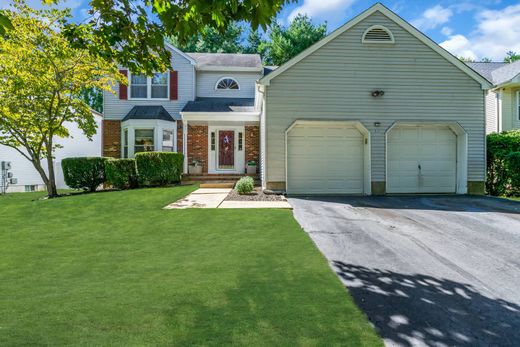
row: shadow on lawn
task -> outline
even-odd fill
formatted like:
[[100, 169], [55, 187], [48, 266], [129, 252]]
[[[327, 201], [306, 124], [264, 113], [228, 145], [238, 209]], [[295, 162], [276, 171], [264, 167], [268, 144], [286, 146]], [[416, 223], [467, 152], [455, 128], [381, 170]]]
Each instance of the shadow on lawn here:
[[517, 346], [520, 342], [520, 306], [500, 299], [493, 299], [483, 295], [470, 285], [419, 274], [411, 275], [347, 264], [335, 260], [332, 265], [344, 282], [358, 305], [367, 315], [385, 341], [401, 346], [423, 345], [490, 346]]

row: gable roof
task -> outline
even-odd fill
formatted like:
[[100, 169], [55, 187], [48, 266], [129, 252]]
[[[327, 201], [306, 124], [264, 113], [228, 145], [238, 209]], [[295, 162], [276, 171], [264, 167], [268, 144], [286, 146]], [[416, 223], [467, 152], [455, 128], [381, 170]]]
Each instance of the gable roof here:
[[505, 65], [506, 65], [506, 63], [500, 62], [466, 62], [467, 65], [484, 77], [489, 81], [493, 83], [493, 79], [492, 72], [497, 69]]
[[371, 15], [376, 12], [380, 12], [436, 52], [464, 72], [473, 79], [481, 84], [482, 89], [490, 89], [493, 85], [485, 78], [462, 62], [457, 58], [433, 41], [428, 37], [389, 9], [380, 3], [377, 3], [354, 18], [305, 50], [266, 76], [260, 79], [258, 83], [264, 85], [269, 85], [271, 80], [319, 49], [323, 46]]
[[493, 83], [498, 86], [498, 85], [502, 85], [511, 82], [514, 80], [518, 80], [520, 76], [520, 60], [515, 62], [509, 63], [497, 69], [492, 72], [493, 79]]
[[[176, 119], [169, 114], [163, 106], [134, 106], [123, 119], [123, 121], [134, 119], [159, 120], [172, 121], [176, 120]], [[177, 120], [180, 120], [178, 116]]]
[[520, 83], [520, 61], [510, 63], [498, 62], [471, 62], [465, 63], [486, 78], [495, 86], [500, 86], [511, 82], [516, 83]]
[[196, 62], [196, 70], [219, 71], [248, 71], [259, 72], [263, 70], [261, 59], [258, 54], [244, 54], [222, 53], [185, 53], [188, 55]]
[[166, 41], [164, 41], [165, 46], [171, 50], [177, 53], [186, 59], [193, 65], [197, 64], [196, 63], [194, 59], [187, 54], [183, 52], [182, 51]]

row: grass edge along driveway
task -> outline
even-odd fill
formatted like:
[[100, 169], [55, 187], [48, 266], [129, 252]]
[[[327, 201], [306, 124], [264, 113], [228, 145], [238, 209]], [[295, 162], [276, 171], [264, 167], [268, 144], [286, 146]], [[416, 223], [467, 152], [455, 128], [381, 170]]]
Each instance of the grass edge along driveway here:
[[195, 186], [174, 187], [76, 195], [52, 200], [37, 200], [41, 193], [12, 194], [0, 198], [0, 312], [0, 346], [45, 345], [224, 345], [381, 346], [382, 342], [316, 248], [294, 219], [291, 212], [285, 210], [211, 209], [161, 210], [164, 206], [191, 192]]

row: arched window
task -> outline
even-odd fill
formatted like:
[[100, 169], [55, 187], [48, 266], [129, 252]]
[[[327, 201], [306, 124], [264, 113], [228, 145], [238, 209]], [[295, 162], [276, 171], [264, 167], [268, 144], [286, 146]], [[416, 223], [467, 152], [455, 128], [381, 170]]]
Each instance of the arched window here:
[[391, 31], [386, 28], [385, 26], [375, 25], [368, 28], [364, 33], [362, 39], [362, 43], [395, 43], [394, 37]]
[[217, 81], [215, 88], [215, 89], [220, 90], [239, 90], [240, 88], [238, 83], [234, 78], [228, 77], [224, 77]]

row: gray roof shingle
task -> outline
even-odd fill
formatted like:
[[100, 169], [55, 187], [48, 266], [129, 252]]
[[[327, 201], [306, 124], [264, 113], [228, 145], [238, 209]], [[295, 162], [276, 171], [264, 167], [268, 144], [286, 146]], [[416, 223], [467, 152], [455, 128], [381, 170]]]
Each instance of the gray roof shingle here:
[[168, 113], [164, 107], [159, 105], [160, 106], [134, 106], [123, 119], [123, 121], [134, 119], [163, 120], [167, 121], [171, 121], [180, 120], [180, 116], [174, 117]]
[[183, 109], [182, 112], [254, 112], [254, 98], [198, 98], [197, 100], [188, 102]]
[[481, 75], [487, 79], [488, 81], [493, 82], [493, 79], [492, 72], [497, 69], [507, 64], [508, 63], [498, 62], [467, 62], [466, 65], [467, 65]]
[[520, 61], [516, 61], [505, 65], [493, 71], [492, 70], [493, 81], [496, 85], [500, 85], [501, 84], [509, 81], [515, 77], [520, 74]]
[[254, 68], [259, 70], [259, 71], [263, 68], [260, 56], [257, 54], [242, 54], [220, 53], [186, 53], [195, 60], [198, 68], [223, 67], [246, 68]]

